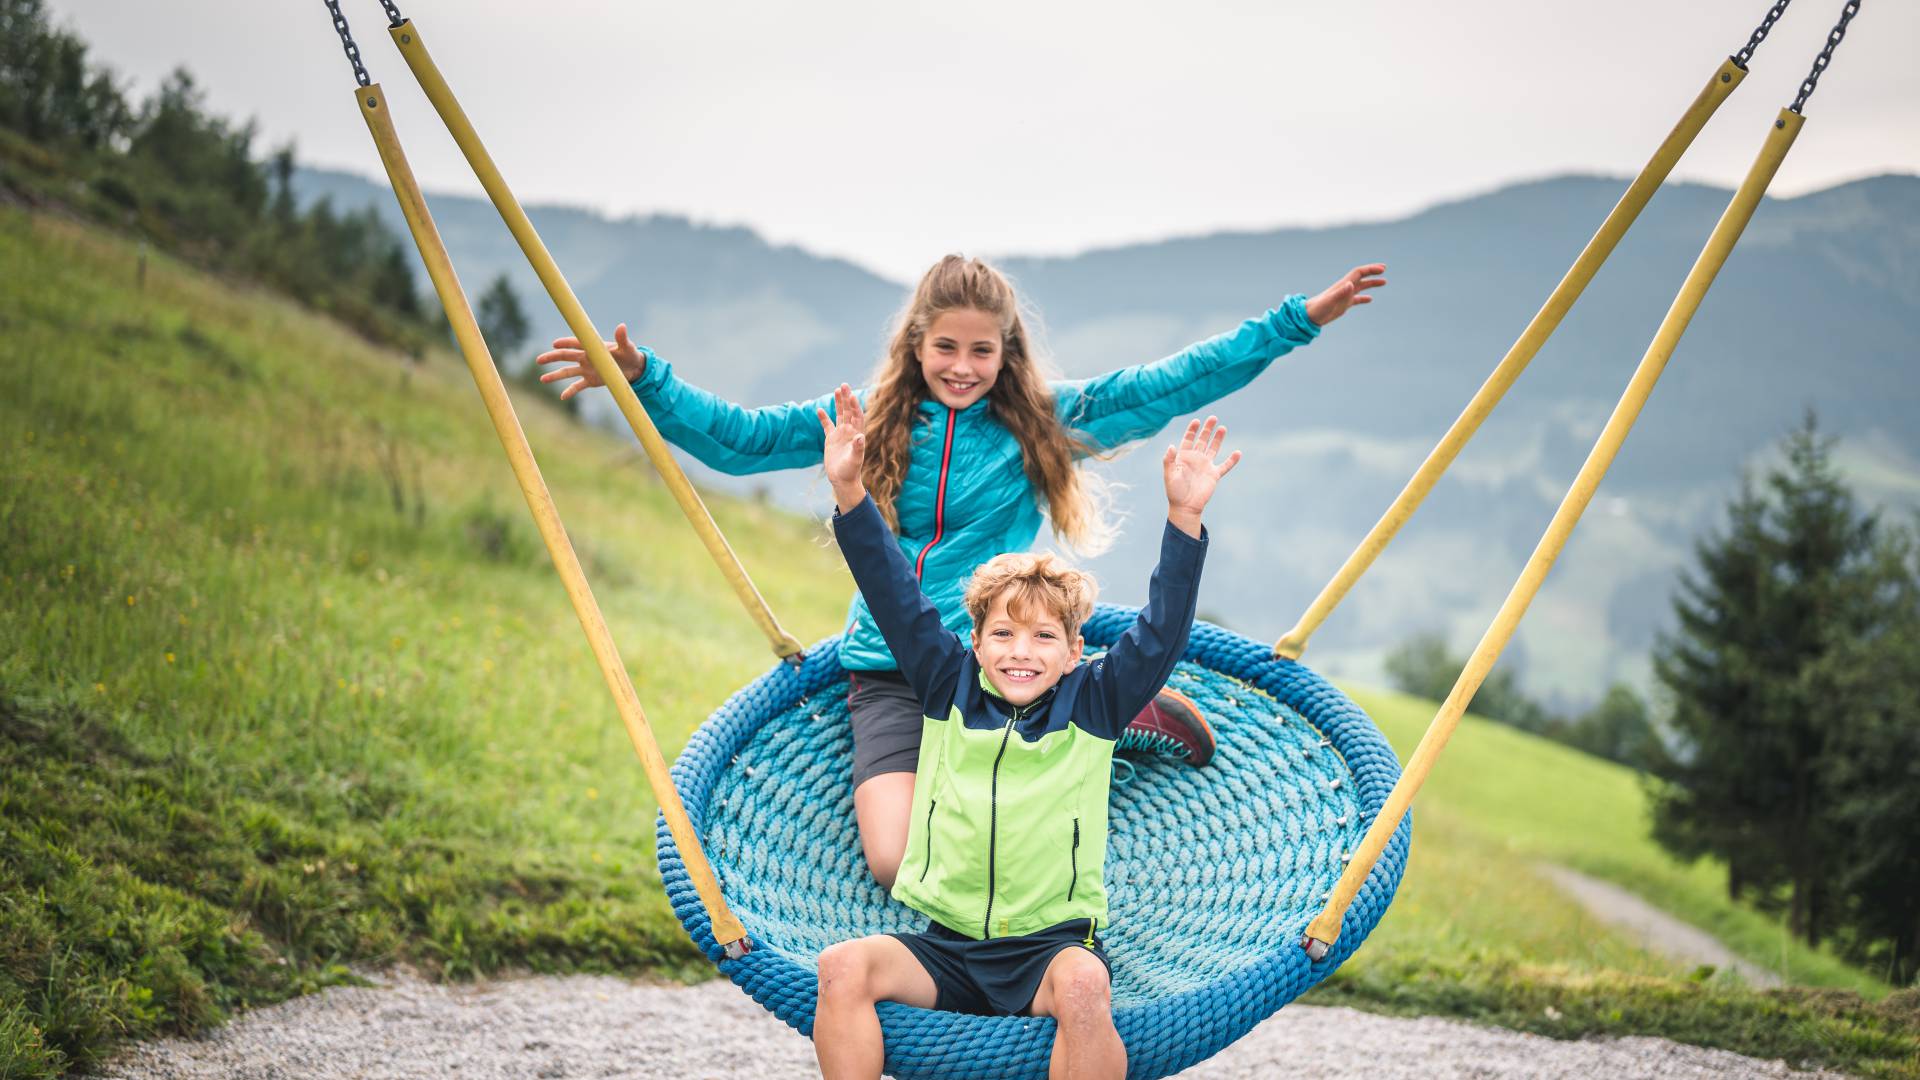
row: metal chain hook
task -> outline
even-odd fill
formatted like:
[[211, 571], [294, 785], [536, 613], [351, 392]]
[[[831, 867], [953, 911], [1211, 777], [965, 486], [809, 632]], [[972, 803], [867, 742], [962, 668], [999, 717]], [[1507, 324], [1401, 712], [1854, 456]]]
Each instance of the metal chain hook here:
[[1800, 114], [1805, 103], [1813, 92], [1820, 77], [1830, 62], [1833, 52], [1844, 36], [1849, 22], [1859, 9], [1861, 0], [1848, 0], [1838, 21], [1829, 34], [1825, 46], [1815, 60], [1808, 76], [1803, 82], [1796, 99], [1790, 108], [1793, 113]]
[[1755, 51], [1768, 35], [1774, 24], [1786, 10], [1790, 0], [1776, 0], [1760, 24], [1753, 32], [1747, 44], [1731, 57], [1734, 63], [1743, 70]]
[[352, 65], [359, 86], [364, 87], [371, 85], [371, 80], [362, 63], [358, 47], [352, 38], [348, 24], [340, 9], [338, 0], [323, 0], [331, 14], [335, 29], [341, 40], [346, 54]]

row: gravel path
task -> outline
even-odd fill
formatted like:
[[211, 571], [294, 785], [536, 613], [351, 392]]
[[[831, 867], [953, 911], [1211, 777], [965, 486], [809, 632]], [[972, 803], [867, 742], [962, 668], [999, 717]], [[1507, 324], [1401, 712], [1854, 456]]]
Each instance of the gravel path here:
[[[391, 974], [383, 987], [337, 989], [252, 1012], [204, 1038], [143, 1043], [118, 1057], [103, 1070], [108, 1080], [262, 1080], [291, 1077], [337, 1080], [580, 1078], [724, 1078], [751, 1073], [756, 1080], [816, 1077], [811, 1045], [723, 980], [688, 988], [601, 977], [526, 978], [472, 986], [445, 986]], [[1572, 1042], [1430, 1018], [1396, 1019], [1339, 1008], [1290, 1006], [1213, 1059], [1181, 1075], [1192, 1080], [1249, 1080], [1283, 1075], [1357, 1080], [1633, 1077], [1688, 1078], [1835, 1076], [1793, 1072], [1784, 1065], [1650, 1038]]]
[[1783, 983], [1778, 975], [1737, 956], [1709, 934], [1652, 905], [1627, 890], [1563, 866], [1542, 863], [1539, 870], [1602, 922], [1627, 932], [1629, 939], [1645, 948], [1687, 961], [1738, 972], [1748, 984], [1775, 988]]

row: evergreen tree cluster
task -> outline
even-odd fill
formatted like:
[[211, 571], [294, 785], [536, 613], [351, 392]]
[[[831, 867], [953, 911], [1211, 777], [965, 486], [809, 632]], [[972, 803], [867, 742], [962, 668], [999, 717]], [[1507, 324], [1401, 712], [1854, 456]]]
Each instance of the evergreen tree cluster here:
[[415, 288], [408, 245], [383, 227], [371, 209], [341, 214], [322, 200], [301, 213], [292, 194], [293, 151], [284, 147], [256, 161], [254, 124], [237, 125], [208, 113], [203, 95], [187, 70], [177, 70], [146, 100], [134, 104], [109, 70], [89, 62], [85, 41], [50, 24], [44, 0], [0, 0], [0, 191], [30, 203], [61, 205], [98, 219], [135, 228], [158, 245], [202, 265], [256, 278], [344, 321], [369, 338], [419, 352], [433, 332]]
[[1729, 506], [1727, 528], [1697, 545], [1697, 568], [1684, 576], [1674, 602], [1677, 630], [1661, 640], [1655, 657], [1657, 678], [1672, 698], [1672, 752], [1655, 759], [1655, 838], [1682, 857], [1716, 856], [1727, 863], [1729, 893], [1786, 913], [1789, 930], [1811, 943], [1827, 942], [1903, 986], [1920, 976], [1920, 570], [1915, 531], [1863, 509], [1839, 475], [1812, 415], [1785, 443], [1786, 460], [1757, 487], [1748, 482]]
[[[1785, 464], [1742, 489], [1729, 506], [1726, 530], [1697, 544], [1697, 567], [1683, 574], [1673, 602], [1676, 630], [1660, 639], [1654, 657], [1657, 682], [1670, 707], [1656, 725], [1639, 694], [1616, 684], [1596, 706], [1575, 717], [1560, 717], [1523, 693], [1515, 667], [1495, 668], [1469, 705], [1475, 713], [1647, 772], [1657, 841], [1684, 860], [1712, 856], [1727, 863], [1729, 895], [1784, 914], [1791, 933], [1815, 945], [1823, 943], [1902, 986], [1920, 979], [1920, 529], [1889, 522], [1860, 506], [1832, 463], [1832, 446], [1811, 415], [1784, 443]], [[1397, 689], [1438, 701], [1447, 697], [1466, 662], [1438, 632], [1411, 637], [1387, 656], [1386, 672]]]
[[[1645, 702], [1629, 685], [1614, 683], [1597, 705], [1575, 716], [1560, 716], [1522, 691], [1517, 667], [1508, 661], [1505, 666], [1496, 666], [1471, 699], [1469, 709], [1479, 715], [1631, 767], [1644, 768], [1658, 744]], [[1439, 702], [1448, 696], [1468, 658], [1450, 651], [1444, 634], [1431, 632], [1416, 634], [1388, 653], [1384, 667], [1393, 686], [1405, 692]]]

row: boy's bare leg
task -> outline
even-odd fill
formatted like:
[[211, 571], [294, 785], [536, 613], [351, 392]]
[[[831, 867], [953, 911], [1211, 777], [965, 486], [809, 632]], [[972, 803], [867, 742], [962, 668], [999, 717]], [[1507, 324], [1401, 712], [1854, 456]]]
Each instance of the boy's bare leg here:
[[1120, 1080], [1127, 1072], [1126, 1050], [1113, 1022], [1110, 978], [1105, 965], [1089, 950], [1074, 947], [1061, 950], [1049, 965], [1031, 1007], [1032, 1014], [1056, 1018], [1057, 1029], [1048, 1073], [1053, 1080]]
[[914, 772], [889, 772], [871, 776], [857, 787], [854, 794], [856, 817], [864, 853], [872, 874], [883, 887], [891, 889], [903, 858], [909, 831], [915, 776]]
[[878, 1001], [893, 1001], [928, 1009], [935, 1007], [938, 992], [932, 978], [903, 943], [889, 936], [873, 936], [835, 944], [821, 954], [818, 965], [818, 998], [814, 1022], [815, 1054], [825, 1080], [876, 1080], [881, 1076], [884, 1060], [884, 1042], [875, 1006]]

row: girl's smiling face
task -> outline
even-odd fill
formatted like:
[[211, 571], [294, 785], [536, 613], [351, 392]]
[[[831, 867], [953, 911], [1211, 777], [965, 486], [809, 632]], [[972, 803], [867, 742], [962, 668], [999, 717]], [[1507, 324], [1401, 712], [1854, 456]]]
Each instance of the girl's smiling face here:
[[932, 320], [917, 349], [917, 354], [925, 380], [936, 400], [947, 407], [958, 410], [967, 408], [981, 400], [990, 391], [1000, 372], [1002, 364], [1002, 331], [997, 318], [977, 309], [963, 308], [943, 312]]

